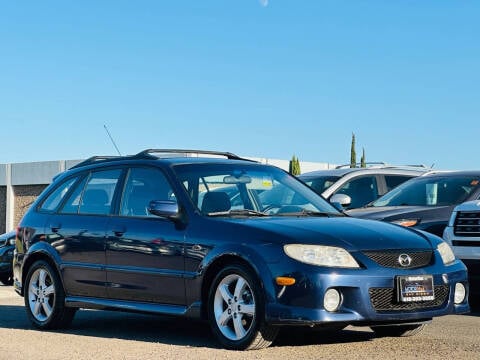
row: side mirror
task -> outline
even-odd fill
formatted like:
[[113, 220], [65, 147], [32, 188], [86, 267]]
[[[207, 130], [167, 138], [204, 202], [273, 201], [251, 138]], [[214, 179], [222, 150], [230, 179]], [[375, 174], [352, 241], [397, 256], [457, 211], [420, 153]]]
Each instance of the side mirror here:
[[345, 194], [334, 194], [330, 199], [330, 203], [335, 204], [335, 203], [339, 203], [343, 209], [344, 208], [347, 207], [351, 205], [351, 197]]
[[178, 205], [176, 201], [166, 200], [154, 200], [150, 202], [148, 208], [148, 212], [154, 215], [174, 220], [178, 219], [180, 214]]

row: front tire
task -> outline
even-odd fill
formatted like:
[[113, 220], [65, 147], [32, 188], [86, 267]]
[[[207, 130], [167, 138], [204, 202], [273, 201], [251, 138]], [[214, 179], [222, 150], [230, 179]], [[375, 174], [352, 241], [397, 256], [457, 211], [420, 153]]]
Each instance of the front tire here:
[[410, 325], [388, 326], [379, 326], [375, 327], [375, 326], [371, 327], [377, 337], [406, 337], [413, 336], [421, 332], [426, 326], [426, 324], [416, 324], [414, 325]]
[[67, 327], [73, 319], [76, 309], [65, 307], [65, 293], [60, 278], [57, 273], [47, 262], [41, 260], [34, 263], [29, 270], [25, 282], [26, 286], [24, 298], [27, 314], [29, 319], [36, 328], [43, 329], [53, 329]]
[[211, 328], [218, 341], [227, 349], [236, 350], [249, 350], [266, 348], [272, 343], [278, 332], [277, 328], [266, 325], [264, 321], [264, 303], [262, 291], [257, 279], [247, 267], [241, 264], [233, 264], [221, 270], [214, 280], [209, 291], [208, 304], [208, 316]]

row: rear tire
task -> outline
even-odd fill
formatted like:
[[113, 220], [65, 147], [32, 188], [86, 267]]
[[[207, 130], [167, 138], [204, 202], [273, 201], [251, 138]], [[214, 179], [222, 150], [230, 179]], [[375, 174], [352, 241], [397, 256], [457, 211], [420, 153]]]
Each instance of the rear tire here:
[[409, 325], [389, 326], [372, 326], [371, 328], [374, 332], [377, 337], [406, 337], [413, 336], [421, 332], [425, 328], [427, 324], [417, 324], [413, 325]]
[[221, 270], [212, 282], [207, 303], [209, 323], [215, 336], [224, 347], [231, 350], [250, 350], [266, 348], [273, 342], [278, 332], [278, 328], [266, 325], [264, 321], [264, 305], [263, 294], [256, 276], [245, 266], [241, 264], [232, 264]]
[[41, 260], [34, 263], [29, 270], [26, 278], [24, 299], [28, 318], [34, 326], [40, 329], [54, 329], [67, 327], [72, 321], [76, 311], [76, 308], [67, 308], [65, 305], [65, 293], [59, 275], [47, 262]]

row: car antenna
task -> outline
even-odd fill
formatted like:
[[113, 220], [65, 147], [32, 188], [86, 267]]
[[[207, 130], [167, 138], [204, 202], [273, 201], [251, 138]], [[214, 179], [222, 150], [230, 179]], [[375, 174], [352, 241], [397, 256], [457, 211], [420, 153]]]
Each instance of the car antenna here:
[[106, 131], [113, 145], [118, 153], [119, 156], [121, 156], [121, 154], [115, 142], [108, 129], [106, 125], [104, 124], [105, 131]]
[[432, 170], [435, 165], [435, 163], [432, 163], [431, 167], [430, 167]]

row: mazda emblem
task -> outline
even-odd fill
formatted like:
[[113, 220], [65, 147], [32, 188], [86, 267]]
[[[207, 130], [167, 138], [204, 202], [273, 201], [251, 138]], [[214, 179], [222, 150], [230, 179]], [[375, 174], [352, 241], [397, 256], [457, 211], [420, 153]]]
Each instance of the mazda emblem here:
[[398, 258], [398, 262], [402, 267], [406, 267], [410, 266], [412, 261], [411, 257], [407, 254], [401, 254]]

